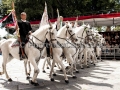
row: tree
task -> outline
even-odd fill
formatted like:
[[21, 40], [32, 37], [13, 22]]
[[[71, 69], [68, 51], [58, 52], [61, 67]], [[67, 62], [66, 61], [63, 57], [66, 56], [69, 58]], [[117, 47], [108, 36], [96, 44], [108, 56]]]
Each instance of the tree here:
[[[17, 14], [18, 18], [19, 16], [19, 14], [23, 11], [25, 11], [28, 15], [28, 19], [31, 20], [40, 20], [42, 16], [45, 4], [45, 1], [46, 1], [48, 8], [48, 15], [50, 19], [53, 18], [57, 18], [57, 13], [56, 11], [58, 7], [60, 14], [61, 15], [64, 17], [67, 17], [83, 15], [97, 14], [101, 13], [105, 13], [117, 11], [120, 11], [120, 2], [119, 0], [33, 0], [35, 1], [31, 0], [14, 0], [15, 4], [16, 7], [15, 7]], [[13, 0], [3, 0], [3, 4], [7, 6], [4, 6], [4, 8], [8, 10], [11, 9], [11, 1]]]

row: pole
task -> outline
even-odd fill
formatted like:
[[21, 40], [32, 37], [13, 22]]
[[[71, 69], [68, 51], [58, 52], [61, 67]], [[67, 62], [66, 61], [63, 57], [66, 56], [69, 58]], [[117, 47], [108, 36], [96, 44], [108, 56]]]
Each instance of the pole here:
[[13, 7], [12, 16], [14, 12], [14, 16], [13, 16], [15, 20], [16, 24], [16, 29], [18, 40], [20, 43], [20, 49], [22, 53], [22, 56], [26, 56], [24, 54], [23, 48], [22, 50], [21, 45], [22, 42], [20, 38], [19, 29], [19, 28], [16, 16], [15, 11], [15, 6], [13, 0], [12, 3], [12, 9]]

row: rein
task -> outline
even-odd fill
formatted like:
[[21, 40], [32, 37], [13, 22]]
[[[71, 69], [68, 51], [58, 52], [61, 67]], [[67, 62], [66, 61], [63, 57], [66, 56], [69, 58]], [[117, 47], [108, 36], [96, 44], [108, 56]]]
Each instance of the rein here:
[[[66, 31], [66, 35], [67, 37], [67, 32], [68, 32], [70, 36], [68, 40], [72, 38], [75, 34], [75, 33], [71, 35], [70, 30], [69, 32], [68, 27]], [[66, 38], [56, 37], [64, 40], [66, 40]]]
[[[44, 42], [33, 35], [32, 34], [32, 39], [29, 39], [29, 43], [33, 45], [31, 46], [33, 46], [40, 51], [40, 56], [37, 62], [38, 62], [41, 57], [41, 53], [44, 47], [44, 45], [42, 48], [38, 46], [40, 45], [37, 45], [37, 44], [33, 42], [33, 37], [39, 41], [45, 44], [45, 42]], [[48, 32], [44, 35], [46, 36]]]

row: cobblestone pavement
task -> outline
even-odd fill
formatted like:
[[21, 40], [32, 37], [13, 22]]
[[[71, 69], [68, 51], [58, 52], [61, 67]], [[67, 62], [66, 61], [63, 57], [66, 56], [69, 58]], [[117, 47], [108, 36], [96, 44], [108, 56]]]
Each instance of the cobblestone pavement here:
[[[46, 69], [46, 73], [43, 73], [41, 68], [44, 60], [42, 59], [40, 62], [39, 67], [41, 71], [40, 72], [37, 79], [40, 85], [36, 87], [30, 84], [28, 80], [26, 80], [26, 78], [25, 74], [23, 61], [16, 60], [12, 60], [11, 62], [7, 64], [7, 69], [8, 73], [13, 80], [13, 82], [8, 82], [5, 77], [5, 75], [1, 75], [0, 78], [0, 90], [120, 90], [120, 62], [118, 59], [117, 61], [113, 60], [104, 60], [103, 62], [99, 61], [96, 65], [96, 66], [91, 65], [90, 68], [80, 69], [80, 67], [78, 66], [80, 73], [75, 73], [75, 74], [77, 77], [77, 79], [73, 79], [70, 75], [68, 75], [69, 81], [71, 83], [67, 84], [64, 81], [63, 73], [61, 72], [56, 68], [55, 69], [57, 74], [58, 75], [54, 77], [55, 81], [53, 82], [50, 81], [49, 76], [49, 69]], [[2, 69], [2, 56], [0, 56], [0, 72]], [[33, 73], [33, 72], [32, 72], [31, 77]], [[32, 70], [33, 71], [33, 67]]]

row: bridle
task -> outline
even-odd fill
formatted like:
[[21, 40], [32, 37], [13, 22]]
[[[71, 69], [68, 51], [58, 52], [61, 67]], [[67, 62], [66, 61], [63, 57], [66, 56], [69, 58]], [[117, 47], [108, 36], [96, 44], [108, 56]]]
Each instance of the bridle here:
[[[40, 46], [36, 44], [33, 40], [33, 37], [34, 38], [40, 42], [43, 42], [41, 43], [45, 44], [45, 42], [44, 42], [36, 37], [37, 36], [31, 35], [32, 37], [30, 40], [29, 38], [29, 43], [33, 46], [40, 51], [40, 56], [38, 60], [38, 61], [36, 61], [37, 63], [41, 57], [41, 53], [44, 47], [45, 46], [43, 45], [42, 49], [41, 47], [38, 47]], [[45, 38], [46, 36], [48, 32], [48, 30], [45, 35]]]
[[[70, 36], [68, 39], [59, 37], [56, 38], [62, 39], [66, 41], [71, 39], [71, 37], [72, 39], [75, 34], [74, 32], [72, 35], [68, 29], [70, 27], [65, 27], [67, 28], [66, 32], [65, 36], [66, 34], [66, 38], [68, 33]], [[72, 30], [71, 29], [71, 31], [72, 31]]]
[[[77, 39], [78, 38], [85, 40], [90, 36], [94, 37], [93, 36], [93, 34], [87, 34], [89, 33], [85, 30], [88, 28], [86, 25], [82, 33], [82, 37], [78, 37], [77, 35]], [[86, 31], [87, 36], [84, 38], [83, 39], [83, 35]]]

